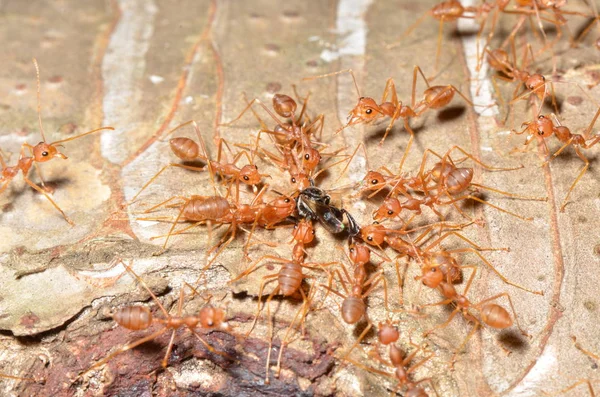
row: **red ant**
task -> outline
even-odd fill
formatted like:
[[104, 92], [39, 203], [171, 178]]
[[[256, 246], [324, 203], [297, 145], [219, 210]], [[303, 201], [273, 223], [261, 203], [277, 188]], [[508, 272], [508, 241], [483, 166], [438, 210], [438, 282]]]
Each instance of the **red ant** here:
[[275, 377], [279, 377], [284, 346], [288, 343], [289, 334], [299, 315], [303, 324], [310, 305], [312, 289], [307, 295], [301, 287], [303, 281], [307, 276], [302, 272], [303, 268], [316, 269], [322, 269], [337, 262], [324, 263], [304, 263], [304, 246], [314, 240], [314, 229], [311, 221], [304, 221], [294, 230], [293, 239], [296, 243], [292, 251], [292, 260], [270, 255], [264, 255], [252, 263], [247, 269], [229, 283], [233, 283], [258, 269], [261, 262], [267, 260], [282, 264], [281, 268], [277, 274], [263, 275], [258, 294], [258, 306], [254, 320], [246, 336], [250, 335], [260, 315], [261, 307], [261, 299], [265, 286], [271, 281], [276, 280], [278, 284], [269, 295], [265, 303], [269, 320], [269, 334], [270, 344], [266, 362], [266, 370], [265, 383], [269, 384], [269, 373], [272, 337], [273, 333], [270, 306], [271, 299], [279, 293], [286, 297], [293, 296], [299, 293], [302, 298], [303, 303], [290, 324], [282, 341], [280, 349]]
[[[437, 288], [446, 300], [437, 303], [424, 305], [427, 306], [433, 306], [451, 304], [455, 305], [455, 308], [450, 315], [447, 321], [424, 333], [424, 337], [430, 334], [437, 329], [445, 328], [452, 320], [456, 314], [460, 312], [466, 320], [475, 324], [465, 339], [456, 351], [451, 361], [453, 363], [457, 354], [461, 351], [472, 336], [483, 324], [496, 329], [504, 329], [513, 325], [513, 321], [508, 311], [498, 304], [490, 303], [504, 296], [507, 298], [515, 319], [517, 326], [523, 335], [528, 336], [528, 334], [520, 327], [512, 301], [510, 297], [507, 293], [498, 294], [474, 304], [467, 299], [466, 295], [470, 288], [476, 272], [476, 267], [465, 265], [460, 268], [472, 268], [473, 270], [469, 278], [462, 294], [459, 294], [452, 283], [445, 281], [441, 281]], [[478, 310], [480, 315], [480, 319], [471, 314], [470, 309]]]
[[[180, 207], [179, 213], [173, 221], [170, 229], [167, 235], [151, 237], [154, 239], [166, 237], [162, 250], [158, 254], [165, 251], [170, 236], [184, 233], [190, 229], [201, 224], [231, 224], [218, 246], [222, 245], [215, 258], [235, 239], [237, 226], [241, 224], [253, 224], [270, 229], [276, 224], [283, 221], [294, 212], [296, 206], [295, 202], [291, 197], [283, 196], [265, 204], [261, 202], [263, 196], [266, 191], [266, 185], [254, 198], [250, 204], [231, 204], [226, 198], [218, 196], [194, 196], [188, 197], [175, 196], [145, 211], [145, 213], [151, 212], [178, 198], [184, 202], [168, 206]], [[193, 224], [178, 231], [173, 231], [180, 220], [191, 221]], [[157, 220], [162, 218], [138, 218], [138, 220]], [[231, 232], [229, 239], [225, 241], [223, 240]]]
[[162, 328], [142, 338], [121, 347], [98, 362], [81, 374], [78, 378], [105, 364], [117, 355], [132, 349], [142, 344], [155, 339], [170, 330], [172, 331], [165, 355], [161, 363], [163, 368], [167, 367], [169, 357], [171, 353], [176, 333], [179, 328], [185, 327], [211, 352], [230, 358], [226, 353], [218, 352], [204, 340], [196, 330], [197, 327], [206, 330], [218, 330], [228, 332], [232, 329], [225, 320], [225, 311], [211, 306], [205, 306], [199, 311], [198, 315], [182, 316], [184, 296], [184, 287], [180, 291], [176, 316], [171, 316], [143, 280], [122, 259], [117, 257], [111, 262], [112, 267], [120, 264], [139, 282], [157, 304], [165, 318], [155, 318], [149, 308], [142, 306], [125, 306], [115, 311], [112, 315], [113, 319], [121, 326], [134, 331], [148, 329], [155, 323], [161, 324]]
[[[256, 194], [256, 186], [261, 182], [261, 178], [269, 175], [260, 174], [257, 167], [253, 163], [253, 158], [245, 151], [241, 151], [236, 155], [231, 163], [221, 162], [222, 150], [222, 145], [229, 147], [226, 141], [222, 139], [219, 139], [217, 160], [210, 160], [208, 157], [205, 144], [196, 122], [192, 120], [179, 125], [168, 133], [169, 134], [182, 127], [192, 123], [200, 144], [189, 138], [181, 137], [170, 139], [170, 146], [172, 151], [176, 156], [185, 161], [193, 161], [199, 159], [207, 163], [207, 167], [198, 167], [183, 164], [171, 163], [163, 167], [135, 194], [130, 203], [134, 202], [137, 197], [164, 171], [170, 167], [177, 167], [189, 170], [198, 171], [203, 171], [207, 168], [213, 178], [214, 173], [226, 178], [230, 178], [236, 183], [236, 200], [239, 200], [239, 184], [242, 183], [253, 187]], [[246, 156], [250, 164], [245, 165], [241, 169], [236, 166], [236, 164], [242, 156]], [[202, 154], [199, 152], [202, 148]]]
[[[361, 237], [367, 244], [375, 246], [381, 249], [384, 242], [401, 255], [410, 257], [424, 263], [423, 268], [427, 266], [433, 267], [437, 267], [443, 264], [448, 264], [448, 258], [451, 254], [466, 253], [472, 253], [476, 255], [505, 283], [528, 292], [539, 295], [543, 295], [543, 291], [535, 291], [524, 287], [510, 281], [497, 270], [479, 251], [508, 251], [508, 248], [485, 248], [479, 246], [464, 236], [457, 232], [452, 230], [445, 233], [422, 249], [414, 245], [425, 238], [433, 229], [439, 226], [454, 227], [461, 229], [468, 225], [472, 224], [472, 222], [465, 225], [452, 226], [442, 222], [440, 225], [428, 225], [423, 233], [412, 242], [407, 241], [400, 237], [400, 235], [407, 235], [411, 231], [389, 229], [379, 224], [368, 225], [361, 228]], [[450, 236], [456, 236], [471, 246], [468, 248], [462, 248], [433, 252], [432, 250]]]
[[378, 352], [371, 354], [375, 359], [385, 366], [394, 368], [393, 375], [377, 369], [368, 367], [362, 364], [346, 358], [346, 360], [365, 370], [385, 376], [395, 378], [398, 382], [397, 389], [407, 388], [404, 395], [412, 397], [427, 397], [428, 395], [425, 391], [419, 384], [429, 382], [430, 386], [434, 391], [437, 396], [437, 392], [431, 382], [431, 378], [426, 378], [415, 382], [409, 379], [409, 375], [432, 358], [435, 354], [432, 354], [415, 364], [409, 367], [408, 366], [422, 348], [419, 347], [412, 351], [408, 356], [404, 356], [401, 350], [394, 344], [389, 344], [389, 356], [390, 362], [387, 362], [380, 357]]
[[[441, 109], [449, 104], [457, 92], [470, 106], [475, 106], [465, 95], [452, 85], [442, 85], [430, 86], [420, 67], [415, 66], [413, 72], [411, 106], [404, 105], [398, 99], [393, 78], [389, 78], [386, 83], [380, 105], [373, 98], [361, 96], [353, 71], [349, 69], [321, 75], [304, 78], [303, 80], [309, 80], [336, 75], [343, 73], [351, 73], [358, 97], [358, 104], [349, 112], [347, 123], [335, 132], [338, 133], [349, 126], [363, 123], [367, 124], [382, 117], [390, 117], [390, 122], [380, 143], [381, 146], [398, 118], [403, 118], [405, 130], [410, 134], [409, 141], [403, 155], [400, 165], [401, 170], [414, 138], [414, 134], [408, 122], [409, 118], [418, 117], [428, 109]], [[416, 86], [418, 73], [422, 76], [427, 86], [423, 94], [423, 99], [416, 103]], [[391, 93], [391, 102], [387, 101], [388, 93]]]
[[545, 165], [560, 154], [567, 146], [572, 145], [577, 155], [585, 164], [572, 184], [566, 196], [561, 205], [560, 211], [564, 212], [566, 206], [569, 198], [576, 185], [583, 176], [589, 167], [589, 160], [582, 154], [581, 149], [588, 149], [600, 142], [600, 135], [596, 135], [591, 137], [589, 135], [596, 121], [600, 115], [600, 106], [583, 134], [575, 134], [571, 133], [570, 129], [562, 125], [556, 116], [553, 113], [554, 123], [548, 116], [540, 115], [532, 122], [523, 123], [524, 129], [520, 132], [513, 131], [517, 134], [527, 133], [529, 135], [525, 142], [525, 146], [529, 145], [534, 138], [542, 139], [546, 146], [545, 139], [553, 135], [564, 145], [559, 149], [547, 160], [542, 164]]
[[[0, 152], [0, 162], [2, 169], [0, 176], [0, 194], [6, 189], [11, 180], [15, 178], [21, 170], [25, 182], [36, 191], [44, 195], [55, 208], [60, 212], [63, 217], [70, 225], [74, 226], [74, 222], [70, 219], [44, 189], [39, 187], [29, 179], [28, 174], [32, 166], [35, 166], [39, 173], [37, 163], [43, 163], [57, 157], [67, 160], [67, 156], [59, 152], [57, 147], [66, 142], [71, 141], [102, 130], [114, 130], [114, 127], [103, 127], [74, 136], [69, 138], [56, 141], [47, 144], [42, 124], [41, 115], [40, 86], [40, 73], [37, 61], [34, 57], [33, 62], [35, 66], [37, 78], [37, 107], [38, 119], [42, 141], [34, 146], [27, 143], [22, 144], [18, 163], [14, 166], [7, 166]], [[42, 187], [45, 187], [45, 182], [41, 180]], [[30, 155], [26, 156], [25, 151], [28, 150]]]
[[[287, 95], [279, 94], [275, 94], [272, 100], [275, 112], [281, 117], [291, 119], [291, 124], [283, 122], [266, 106], [257, 98], [251, 100], [238, 116], [229, 122], [221, 124], [223, 126], [228, 126], [234, 123], [240, 119], [247, 110], [252, 109], [255, 116], [260, 122], [262, 127], [261, 131], [275, 137], [280, 143], [292, 147], [295, 145], [299, 145], [303, 147], [311, 147], [310, 135], [317, 127], [322, 130], [324, 123], [324, 116], [320, 115], [313, 121], [306, 125], [299, 124], [302, 119], [305, 112], [306, 104], [308, 97], [305, 100], [300, 114], [296, 117], [297, 104], [295, 100]], [[256, 102], [266, 111], [277, 124], [274, 130], [270, 131], [251, 107]]]

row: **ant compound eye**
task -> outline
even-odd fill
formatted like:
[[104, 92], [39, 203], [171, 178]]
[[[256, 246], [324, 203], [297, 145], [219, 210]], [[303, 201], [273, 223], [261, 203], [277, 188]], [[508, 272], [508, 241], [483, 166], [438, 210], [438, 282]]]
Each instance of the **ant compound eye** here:
[[370, 182], [374, 185], [378, 184], [378, 180], [376, 179], [374, 179]]
[[289, 203], [290, 201], [289, 197], [288, 199], [287, 197], [284, 201], [285, 203]]
[[50, 154], [46, 151], [44, 151], [43, 153], [42, 151], [42, 156], [46, 157], [47, 156]]
[[354, 248], [350, 248], [349, 250], [352, 254], [354, 252]]
[[248, 181], [250, 178], [246, 175], [242, 178], [246, 181]]
[[297, 182], [295, 177], [292, 177], [291, 180], [292, 183], [296, 183]]
[[372, 113], [372, 109], [368, 109], [364, 112], [367, 114], [371, 114]]
[[545, 119], [545, 116], [544, 115], [540, 115], [539, 117], [538, 115], [538, 119], [541, 120]]
[[367, 239], [367, 240], [371, 242], [372, 240], [373, 242], [373, 237], [372, 236], [368, 236]]
[[393, 213], [393, 211], [392, 210], [388, 210], [387, 214], [388, 212], [388, 215], [392, 215]]
[[311, 230], [311, 234], [314, 235], [315, 235], [315, 231], [313, 230]]
[[306, 159], [304, 160], [309, 160], [310, 159], [310, 155], [309, 154], [305, 154], [304, 158]]

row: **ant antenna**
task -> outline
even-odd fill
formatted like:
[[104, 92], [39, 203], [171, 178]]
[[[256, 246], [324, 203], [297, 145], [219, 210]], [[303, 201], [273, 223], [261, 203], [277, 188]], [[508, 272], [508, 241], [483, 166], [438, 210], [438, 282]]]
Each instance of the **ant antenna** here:
[[36, 70], [37, 82], [37, 108], [38, 118], [40, 130], [42, 137], [42, 141], [46, 142], [44, 131], [43, 126], [42, 128], [41, 109], [40, 88], [40, 73], [38, 64], [36, 58], [33, 58], [33, 62]]

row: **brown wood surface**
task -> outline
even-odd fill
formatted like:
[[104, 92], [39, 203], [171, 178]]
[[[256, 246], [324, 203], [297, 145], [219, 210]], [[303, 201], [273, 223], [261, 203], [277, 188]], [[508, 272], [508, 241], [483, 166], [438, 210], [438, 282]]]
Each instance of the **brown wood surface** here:
[[[168, 232], [168, 223], [135, 220], [143, 209], [174, 196], [214, 194], [208, 174], [169, 169], [128, 208], [127, 202], [162, 166], [175, 161], [164, 134], [181, 122], [196, 120], [213, 157], [217, 135], [232, 143], [250, 144], [260, 126], [250, 113], [229, 128], [218, 125], [237, 116], [245, 104], [241, 93], [268, 103], [274, 91], [291, 94], [294, 83], [302, 96], [310, 92], [309, 113], [325, 115], [324, 142], [350, 153], [360, 141], [366, 143], [369, 167], [396, 166], [409, 138], [399, 122], [382, 147], [377, 145], [387, 124], [350, 128], [333, 137], [358, 99], [348, 74], [306, 82], [302, 78], [352, 67], [362, 93], [379, 100], [387, 78], [394, 78], [400, 99], [409, 102], [413, 66], [419, 64], [428, 76], [433, 76], [438, 24], [429, 17], [397, 49], [385, 48], [435, 1], [306, 1], [302, 2], [177, 0], [54, 1], [0, 1], [0, 117], [0, 148], [11, 155], [8, 164], [15, 164], [21, 144], [41, 141], [37, 125], [35, 71], [31, 58], [36, 56], [41, 70], [42, 119], [49, 142], [105, 125], [116, 128], [64, 144], [68, 160], [57, 159], [41, 166], [44, 177], [55, 190], [53, 197], [77, 225], [71, 228], [47, 201], [17, 178], [0, 197], [0, 373], [47, 378], [44, 385], [0, 379], [2, 395], [191, 395], [213, 392], [227, 395], [388, 395], [396, 383], [340, 360], [366, 325], [347, 326], [339, 315], [340, 298], [329, 295], [320, 310], [308, 315], [304, 337], [296, 331], [284, 355], [282, 376], [263, 385], [268, 329], [265, 311], [249, 339], [216, 332], [205, 337], [217, 349], [237, 357], [235, 362], [208, 353], [189, 333], [179, 331], [168, 369], [159, 368], [168, 333], [149, 346], [114, 357], [108, 368], [72, 385], [71, 380], [114, 348], [145, 334], [116, 327], [107, 313], [110, 308], [150, 299], [131, 277], [107, 266], [116, 255], [128, 261], [165, 303], [174, 303], [184, 282], [203, 280], [201, 290], [227, 311], [236, 334], [245, 335], [256, 311], [256, 296], [263, 276], [279, 270], [263, 268], [230, 286], [229, 281], [247, 267], [242, 254], [243, 232], [206, 272], [200, 272], [207, 262], [206, 252], [226, 228], [216, 230], [210, 242], [206, 226], [173, 238], [167, 253], [154, 257], [163, 241], [149, 238]], [[461, 255], [461, 261], [481, 267], [469, 296], [473, 302], [506, 291], [511, 295], [521, 325], [532, 337], [523, 337], [515, 327], [502, 331], [484, 329], [475, 334], [451, 371], [448, 361], [471, 327], [459, 314], [450, 326], [424, 339], [421, 334], [446, 320], [450, 310], [440, 306], [422, 307], [423, 318], [394, 313], [402, 332], [400, 347], [426, 343], [436, 356], [415, 373], [415, 379], [430, 378], [440, 396], [533, 396], [562, 389], [579, 379], [599, 379], [596, 362], [574, 348], [571, 335], [592, 352], [600, 353], [597, 275], [600, 263], [600, 145], [586, 151], [592, 165], [577, 187], [565, 212], [559, 212], [561, 201], [583, 164], [570, 147], [544, 168], [544, 154], [533, 143], [527, 152], [519, 152], [526, 137], [507, 133], [532, 117], [525, 100], [518, 103], [512, 116], [503, 124], [504, 106], [496, 117], [479, 116], [458, 97], [447, 111], [431, 111], [411, 122], [417, 136], [404, 170], [415, 173], [425, 148], [442, 153], [457, 144], [490, 165], [526, 167], [511, 172], [488, 172], [476, 166], [476, 181], [503, 191], [548, 198], [546, 202], [507, 199], [493, 193], [484, 195], [489, 202], [534, 220], [523, 221], [489, 207], [466, 205], [466, 210], [484, 223], [463, 233], [482, 247], [509, 247], [511, 252], [485, 252], [485, 257], [510, 280], [545, 293], [540, 297], [503, 284], [474, 254]], [[600, 102], [600, 87], [587, 88], [598, 76], [600, 54], [592, 45], [596, 30], [577, 48], [569, 49], [567, 40], [557, 46], [556, 57], [556, 86], [561, 121], [577, 134], [587, 127]], [[469, 96], [469, 77], [461, 39], [452, 22], [446, 26], [437, 84], [452, 84]], [[413, 262], [406, 272], [403, 298], [407, 309], [438, 301], [439, 296], [413, 281], [419, 270]], [[318, 242], [308, 250], [310, 262], [342, 260], [344, 256], [333, 244], [346, 245], [318, 227]], [[325, 190], [348, 185], [363, 177], [368, 167], [361, 152], [346, 174], [337, 180], [341, 168], [334, 168], [319, 183]], [[274, 298], [275, 352], [300, 304]], [[252, 251], [253, 259], [266, 253], [289, 257], [289, 228], [257, 232], [257, 239], [283, 242], [279, 247]], [[352, 199], [348, 190], [342, 190], [343, 205], [365, 225], [378, 201]], [[364, 23], [366, 41], [363, 55], [349, 52], [348, 20]], [[368, 297], [369, 317], [375, 324], [387, 318], [381, 288]], [[259, 160], [260, 171], [274, 176], [267, 181], [275, 190], [290, 191], [284, 173]], [[394, 266], [385, 266], [392, 308], [400, 308]], [[372, 332], [353, 354], [354, 360], [376, 366], [365, 352], [376, 339]], [[553, 61], [547, 51], [536, 60], [535, 68], [550, 77]], [[500, 81], [501, 95], [509, 99], [514, 86]], [[184, 309], [190, 314], [203, 303], [196, 297]], [[576, 17], [568, 26], [579, 31], [586, 18]], [[500, 24], [507, 32], [516, 18], [502, 17]], [[448, 249], [465, 246], [459, 239], [449, 239]], [[175, 134], [195, 137], [189, 126]], [[589, 13], [589, 8], [580, 2], [571, 6]], [[555, 140], [548, 141], [551, 152], [561, 147]], [[327, 283], [322, 273], [315, 272], [316, 282]], [[362, 9], [355, 19], [343, 14]], [[584, 385], [569, 392], [581, 396]]]

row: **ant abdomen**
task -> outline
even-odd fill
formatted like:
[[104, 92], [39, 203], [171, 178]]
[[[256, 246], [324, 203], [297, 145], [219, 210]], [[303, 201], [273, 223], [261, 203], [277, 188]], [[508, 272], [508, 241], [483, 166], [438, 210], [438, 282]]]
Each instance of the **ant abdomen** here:
[[496, 304], [485, 304], [481, 309], [481, 317], [482, 321], [491, 327], [499, 329], [503, 329], [512, 326], [513, 322], [508, 311], [501, 306]]
[[363, 300], [357, 297], [351, 296], [346, 297], [342, 303], [341, 310], [342, 317], [345, 322], [349, 324], [355, 324], [362, 318], [366, 311], [366, 306]]
[[272, 101], [273, 103], [273, 107], [277, 114], [283, 117], [287, 118], [291, 117], [295, 112], [297, 107], [297, 103], [293, 99], [287, 95], [279, 94], [275, 94]]
[[445, 183], [447, 192], [452, 195], [457, 194], [462, 192], [470, 185], [473, 178], [473, 168], [457, 168], [448, 174]]
[[290, 296], [294, 294], [300, 287], [303, 279], [302, 269], [300, 265], [292, 262], [288, 262], [283, 265], [280, 270], [278, 274], [278, 278], [279, 286], [281, 293], [285, 296]]
[[112, 317], [119, 325], [131, 330], [142, 330], [148, 328], [152, 323], [152, 315], [149, 309], [143, 306], [128, 306], [123, 308], [118, 309]]
[[464, 13], [464, 8], [461, 3], [455, 0], [451, 0], [449, 1], [443, 2], [435, 6], [431, 9], [431, 13], [434, 18], [439, 20], [443, 18], [445, 22], [446, 21], [452, 21], [457, 19], [461, 17]]
[[172, 152], [178, 157], [183, 160], [193, 160], [197, 158], [199, 154], [199, 146], [196, 142], [189, 138], [182, 137], [172, 138], [169, 142]]
[[227, 199], [219, 196], [215, 196], [205, 197], [197, 196], [191, 198], [185, 205], [182, 214], [184, 219], [192, 221], [199, 221], [222, 218], [228, 215], [231, 211], [231, 207]]

